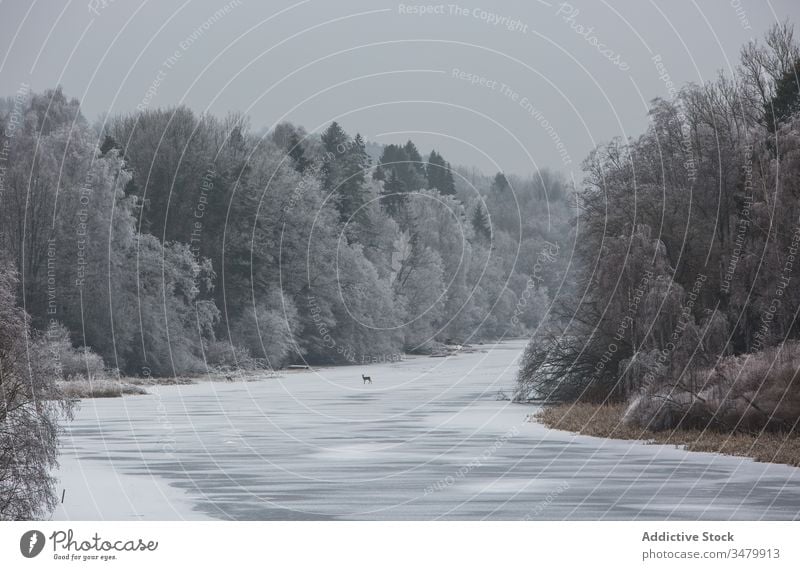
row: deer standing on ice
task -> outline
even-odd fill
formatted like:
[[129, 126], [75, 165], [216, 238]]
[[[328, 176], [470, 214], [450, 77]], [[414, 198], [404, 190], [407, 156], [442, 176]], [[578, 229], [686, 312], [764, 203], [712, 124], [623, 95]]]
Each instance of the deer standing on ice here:
[[365, 376], [362, 372], [362, 379], [364, 384], [368, 383], [372, 385], [372, 381], [370, 376]]

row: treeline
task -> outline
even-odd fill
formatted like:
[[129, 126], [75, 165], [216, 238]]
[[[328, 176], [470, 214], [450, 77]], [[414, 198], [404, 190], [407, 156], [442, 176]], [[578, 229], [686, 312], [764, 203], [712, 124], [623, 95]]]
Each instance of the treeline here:
[[287, 122], [261, 136], [250, 132], [246, 116], [199, 116], [184, 107], [143, 111], [90, 125], [74, 101], [57, 88], [37, 95], [24, 89], [0, 105], [0, 520], [36, 518], [53, 508], [56, 500], [50, 469], [55, 465], [60, 421], [72, 412], [71, 394], [120, 394], [122, 375], [172, 377], [216, 370], [273, 369], [295, 362], [357, 363], [399, 360], [401, 352], [434, 352], [447, 342], [464, 343], [525, 334], [542, 324], [566, 260], [570, 192], [563, 179], [543, 171], [526, 180], [500, 174], [490, 179], [472, 169], [453, 168], [436, 150], [423, 157], [413, 142], [382, 147], [348, 134], [335, 122], [317, 136]]
[[[569, 216], [569, 189], [561, 178], [543, 171], [527, 181], [498, 174], [493, 178], [452, 166], [435, 149], [423, 157], [413, 142], [382, 147], [377, 161], [370, 157], [361, 135], [350, 136], [335, 122], [318, 136], [285, 122], [261, 137], [251, 133], [246, 116], [232, 114], [222, 119], [178, 107], [117, 116], [92, 126], [83, 118], [77, 101], [68, 99], [59, 89], [7, 99], [0, 113], [0, 132], [8, 143], [0, 227], [0, 247], [20, 276], [16, 296], [30, 316], [33, 328], [49, 333], [64, 361], [84, 361], [84, 376], [104, 367], [132, 375], [168, 376], [201, 373], [213, 367], [277, 368], [293, 362], [338, 363], [395, 360], [403, 351], [429, 353], [445, 342], [463, 343], [524, 334], [540, 325], [564, 259], [553, 253], [560, 242], [568, 250], [563, 231]], [[536, 272], [545, 250], [553, 270]], [[71, 365], [62, 377], [83, 373]], [[80, 358], [70, 356], [70, 347], [76, 347]]]
[[800, 240], [800, 55], [790, 24], [776, 25], [763, 39], [744, 46], [736, 75], [682, 88], [673, 100], [653, 100], [648, 131], [634, 140], [614, 140], [597, 148], [584, 162], [585, 183], [578, 195], [576, 264], [568, 280], [577, 284], [570, 294], [556, 302], [548, 333], [536, 336], [528, 347], [519, 378], [518, 400], [537, 397], [555, 401], [630, 402], [626, 419], [646, 427], [660, 429], [689, 426], [729, 429], [797, 429], [800, 412], [797, 359], [798, 317], [800, 302], [798, 247]]

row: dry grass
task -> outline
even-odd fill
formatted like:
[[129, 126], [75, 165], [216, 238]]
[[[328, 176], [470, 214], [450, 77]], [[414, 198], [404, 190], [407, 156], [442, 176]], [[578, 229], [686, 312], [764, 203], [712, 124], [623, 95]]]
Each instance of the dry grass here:
[[649, 443], [679, 445], [690, 451], [714, 452], [729, 455], [750, 457], [757, 461], [786, 464], [800, 467], [800, 438], [797, 434], [773, 433], [752, 434], [746, 433], [724, 433], [707, 430], [689, 429], [670, 430], [655, 432], [624, 424], [622, 420], [627, 404], [600, 405], [596, 404], [580, 403], [546, 406], [535, 415], [534, 419], [551, 428], [579, 433], [585, 435], [618, 439], [643, 440]]
[[172, 377], [140, 377], [124, 376], [118, 377], [109, 375], [93, 376], [90, 381], [83, 377], [73, 376], [68, 380], [60, 381], [59, 385], [64, 394], [69, 398], [74, 399], [119, 397], [125, 395], [136, 395], [147, 394], [146, 386], [171, 385], [185, 385], [194, 384], [199, 381], [220, 382], [247, 382], [260, 381], [276, 375], [272, 372], [261, 370], [225, 372], [215, 371], [193, 377], [186, 376]]
[[59, 382], [59, 386], [65, 395], [71, 399], [120, 397], [123, 395], [138, 395], [148, 393], [142, 388], [126, 382], [122, 382], [112, 378], [93, 378], [90, 380], [83, 378]]
[[147, 377], [126, 376], [122, 376], [121, 381], [132, 386], [146, 386], [169, 385], [187, 385], [196, 383], [194, 378], [186, 376], [158, 377], [151, 376]]
[[[213, 369], [203, 373], [191, 376], [143, 377], [123, 376], [121, 381], [137, 386], [176, 385], [189, 385], [201, 382], [249, 382], [260, 381], [279, 376], [276, 372], [264, 369], [242, 370], [233, 370], [229, 371]], [[306, 370], [299, 370], [281, 369], [280, 375], [295, 373], [306, 372]]]

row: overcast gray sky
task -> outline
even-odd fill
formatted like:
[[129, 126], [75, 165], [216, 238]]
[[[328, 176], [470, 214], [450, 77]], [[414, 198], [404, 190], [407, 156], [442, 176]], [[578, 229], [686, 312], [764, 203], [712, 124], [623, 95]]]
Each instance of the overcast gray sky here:
[[[335, 119], [348, 131], [385, 144], [413, 138], [423, 151], [436, 147], [453, 163], [475, 165], [487, 172], [502, 170], [524, 175], [543, 165], [579, 176], [581, 159], [597, 144], [616, 136], [636, 136], [647, 126], [647, 102], [655, 96], [669, 96], [665, 73], [676, 83], [700, 82], [736, 65], [740, 47], [784, 17], [798, 22], [800, 3], [796, 0], [760, 0], [668, 1], [626, 0], [554, 2], [531, 0], [485, 1], [421, 5], [380, 0], [311, 0], [55, 1], [1, 0], [0, 11], [0, 93], [9, 96], [24, 82], [37, 92], [61, 83], [67, 95], [79, 98], [90, 121], [104, 114], [183, 103], [196, 110], [224, 114], [231, 109], [248, 113], [256, 130], [288, 119], [316, 132]], [[433, 13], [412, 14], [419, 6], [431, 6]]]

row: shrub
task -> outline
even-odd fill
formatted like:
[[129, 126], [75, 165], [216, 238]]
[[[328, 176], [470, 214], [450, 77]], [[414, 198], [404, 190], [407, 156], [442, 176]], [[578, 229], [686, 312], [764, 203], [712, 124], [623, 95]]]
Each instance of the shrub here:
[[106, 376], [102, 377], [89, 376], [88, 378], [76, 378], [62, 384], [61, 387], [64, 396], [71, 399], [119, 397], [128, 394], [136, 395], [148, 393], [143, 388], [129, 383], [119, 381], [118, 379]]
[[40, 339], [43, 344], [42, 350], [48, 351], [51, 356], [57, 360], [60, 370], [60, 378], [65, 379], [87, 378], [93, 376], [101, 376], [104, 372], [105, 366], [102, 357], [93, 352], [89, 347], [74, 348], [72, 344], [69, 332], [61, 323], [48, 326], [47, 333]]
[[[267, 300], [254, 307], [252, 305], [246, 306], [238, 317], [232, 320], [230, 334], [238, 352], [235, 366], [246, 369], [264, 367], [258, 364], [261, 360], [265, 361], [267, 367], [275, 369], [286, 363], [294, 348], [293, 337], [297, 327], [297, 312], [291, 299], [285, 298], [276, 291], [267, 296]], [[231, 347], [228, 343], [226, 352], [230, 355]], [[238, 356], [243, 357], [240, 363]]]
[[687, 373], [677, 381], [648, 387], [632, 400], [625, 413], [625, 421], [655, 430], [683, 428], [711, 428], [729, 431], [775, 431], [786, 432], [799, 431], [800, 407], [800, 343], [794, 342], [751, 354], [724, 357], [713, 367]]
[[253, 357], [247, 348], [239, 345], [234, 345], [228, 342], [222, 341], [215, 341], [207, 345], [206, 350], [206, 359], [209, 367], [225, 371], [238, 370], [252, 370], [263, 368], [266, 363]]

